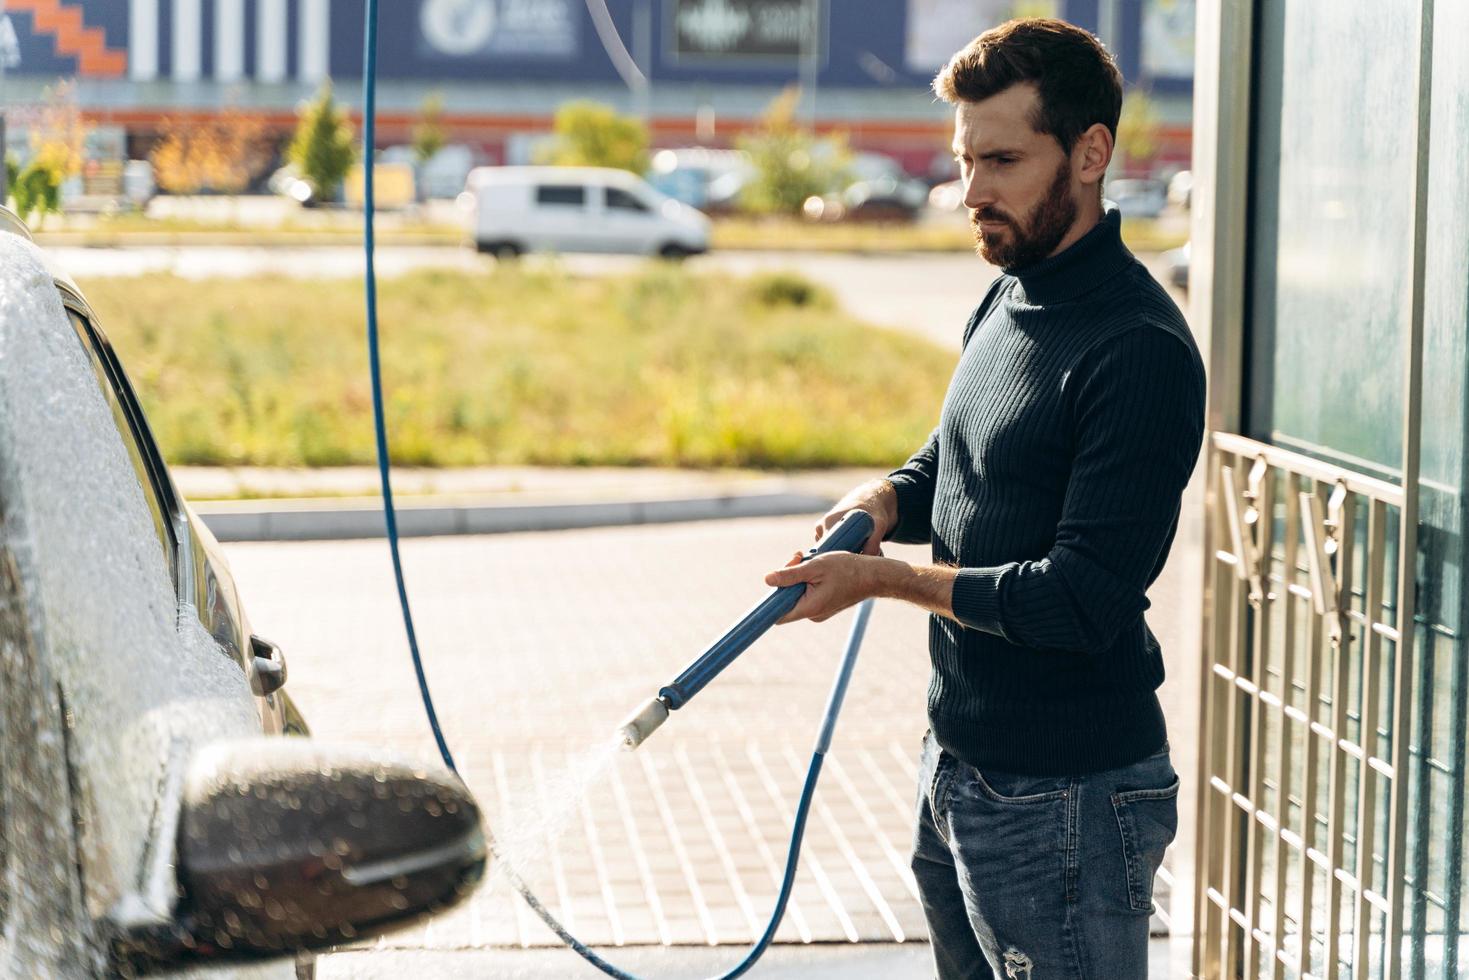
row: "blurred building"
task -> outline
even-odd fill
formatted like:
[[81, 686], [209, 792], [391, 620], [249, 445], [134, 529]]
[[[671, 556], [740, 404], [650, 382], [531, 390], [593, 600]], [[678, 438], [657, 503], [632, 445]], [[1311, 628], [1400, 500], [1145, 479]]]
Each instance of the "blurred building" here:
[[[657, 145], [726, 145], [785, 85], [803, 84], [803, 113], [822, 130], [843, 129], [856, 147], [888, 153], [916, 175], [949, 175], [949, 114], [926, 90], [935, 69], [967, 38], [1017, 13], [1052, 13], [1098, 32], [1118, 54], [1128, 82], [1148, 88], [1163, 123], [1156, 161], [1165, 170], [1186, 166], [1189, 152], [1194, 0], [591, 0], [391, 0], [380, 8], [380, 144], [404, 143], [429, 93], [442, 93], [450, 140], [472, 144], [488, 162], [524, 161], [536, 136], [548, 130], [554, 108], [572, 98], [593, 98], [648, 117]], [[282, 134], [294, 124], [296, 105], [330, 76], [344, 102], [356, 104], [361, 73], [364, 0], [0, 0], [14, 34], [17, 60], [5, 74], [4, 101], [11, 106], [33, 103], [59, 78], [77, 78], [76, 94], [87, 121], [103, 133], [101, 142], [143, 156], [162, 120], [235, 108], [263, 119]]]

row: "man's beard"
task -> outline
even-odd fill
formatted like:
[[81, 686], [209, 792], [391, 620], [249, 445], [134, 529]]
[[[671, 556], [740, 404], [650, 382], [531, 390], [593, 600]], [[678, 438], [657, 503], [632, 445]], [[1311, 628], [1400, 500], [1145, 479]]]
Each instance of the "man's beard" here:
[[[1071, 173], [1069, 160], [1063, 159], [1043, 199], [1032, 209], [1023, 226], [1010, 216], [996, 209], [986, 208], [971, 212], [971, 223], [979, 254], [988, 262], [1005, 270], [1025, 268], [1051, 255], [1074, 224], [1078, 210], [1076, 203], [1070, 192]], [[981, 227], [980, 221], [1003, 222], [1008, 227], [1005, 238], [987, 236]]]

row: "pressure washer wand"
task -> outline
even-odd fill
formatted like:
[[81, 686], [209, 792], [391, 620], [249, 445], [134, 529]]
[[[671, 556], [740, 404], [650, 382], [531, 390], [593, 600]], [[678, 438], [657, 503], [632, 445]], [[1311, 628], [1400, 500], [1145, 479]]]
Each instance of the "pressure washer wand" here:
[[[670, 711], [679, 709], [779, 620], [793, 609], [807, 588], [805, 582], [775, 589], [648, 701], [632, 714], [617, 730], [625, 749], [635, 749], [668, 718]], [[802, 556], [803, 562], [821, 554], [838, 551], [860, 552], [875, 527], [871, 516], [862, 510], [852, 510], [817, 543]]]

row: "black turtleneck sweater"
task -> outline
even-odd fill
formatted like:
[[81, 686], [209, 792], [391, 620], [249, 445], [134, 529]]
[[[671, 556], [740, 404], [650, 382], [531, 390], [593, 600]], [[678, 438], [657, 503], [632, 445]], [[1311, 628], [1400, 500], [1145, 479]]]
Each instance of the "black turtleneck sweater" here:
[[1181, 496], [1200, 450], [1204, 424], [1205, 374], [1200, 356], [1178, 307], [1121, 242], [1119, 213], [1111, 208], [1091, 231], [1064, 252], [998, 278], [967, 322], [961, 355], [936, 428], [925, 445], [889, 477], [897, 492], [899, 521], [890, 538], [905, 543], [931, 542], [933, 561], [960, 567], [951, 598], [956, 619], [932, 616], [928, 635], [932, 670], [928, 699], [929, 722], [940, 745], [973, 766], [1032, 775], [1076, 775], [1130, 764], [1161, 748], [1167, 733], [1156, 691], [1165, 676], [1159, 645], [1144, 621], [1147, 589], [1160, 573], [1176, 530]]

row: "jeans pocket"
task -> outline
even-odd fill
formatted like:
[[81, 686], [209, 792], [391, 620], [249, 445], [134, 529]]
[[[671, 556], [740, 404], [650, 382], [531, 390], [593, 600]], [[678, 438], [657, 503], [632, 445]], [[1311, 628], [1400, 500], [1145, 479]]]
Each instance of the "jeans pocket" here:
[[1114, 792], [1111, 797], [1121, 835], [1123, 855], [1126, 871], [1130, 906], [1134, 911], [1151, 912], [1154, 877], [1163, 860], [1164, 853], [1176, 834], [1178, 818], [1177, 799], [1180, 784], [1176, 775], [1169, 785], [1161, 788]]
[[992, 771], [988, 776], [976, 767], [966, 765], [965, 768], [972, 778], [973, 785], [982, 797], [996, 803], [1015, 805], [1030, 805], [1050, 802], [1066, 798], [1070, 780], [1051, 777], [1031, 777]]

